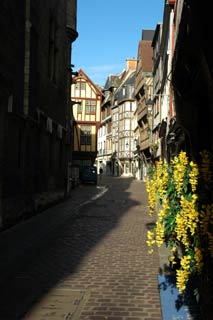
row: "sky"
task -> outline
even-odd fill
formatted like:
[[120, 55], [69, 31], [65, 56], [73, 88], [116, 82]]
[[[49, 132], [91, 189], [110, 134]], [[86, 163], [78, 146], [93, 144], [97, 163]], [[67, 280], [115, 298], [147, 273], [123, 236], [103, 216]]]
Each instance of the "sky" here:
[[141, 39], [143, 29], [151, 29], [155, 30], [157, 23], [162, 22], [163, 16], [164, 4], [165, 0], [77, 0], [77, 27], [78, 37], [72, 45], [72, 63], [74, 66], [73, 71], [77, 71], [81, 68], [94, 83], [103, 87], [109, 74], [120, 74], [126, 65], [126, 59], [131, 58], [137, 58], [138, 44]]

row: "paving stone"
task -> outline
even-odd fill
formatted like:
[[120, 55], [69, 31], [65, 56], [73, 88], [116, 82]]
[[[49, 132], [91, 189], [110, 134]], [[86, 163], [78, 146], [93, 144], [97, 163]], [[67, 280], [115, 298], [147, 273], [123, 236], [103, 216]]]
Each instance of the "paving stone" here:
[[[62, 317], [78, 320], [125, 320], [129, 319], [152, 320], [162, 320], [161, 309], [157, 278], [159, 270], [159, 254], [156, 249], [153, 254], [149, 256], [146, 241], [147, 228], [153, 223], [153, 218], [148, 215], [147, 204], [147, 196], [144, 183], [130, 178], [103, 177], [97, 189], [93, 186], [87, 186], [74, 190], [72, 198], [66, 202], [49, 209], [28, 221], [0, 236], [0, 244], [4, 261], [0, 267], [1, 298], [0, 305], [0, 319], [7, 320], [25, 319], [30, 320], [41, 320], [44, 312], [47, 320], [50, 314], [53, 320]], [[75, 299], [83, 302], [78, 305], [74, 304]], [[54, 300], [60, 292], [60, 301]]]
[[66, 320], [77, 320], [79, 316], [81, 310], [84, 304], [88, 298], [88, 294], [83, 291], [57, 288], [55, 288], [49, 292], [43, 297], [41, 301], [34, 305], [30, 312], [24, 317], [24, 320], [61, 320], [59, 319]]

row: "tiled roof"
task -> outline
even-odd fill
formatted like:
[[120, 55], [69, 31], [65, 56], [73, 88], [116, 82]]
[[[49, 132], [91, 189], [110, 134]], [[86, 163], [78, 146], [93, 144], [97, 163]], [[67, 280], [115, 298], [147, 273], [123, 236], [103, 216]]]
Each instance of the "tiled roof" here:
[[150, 41], [141, 40], [139, 43], [138, 54], [138, 59], [142, 60], [141, 61], [142, 71], [145, 72], [152, 72], [153, 64], [153, 53], [152, 42]]
[[[115, 95], [115, 99], [117, 99], [119, 101], [124, 100], [128, 100], [133, 98], [134, 96], [131, 88], [129, 88], [134, 86], [135, 76], [135, 70], [128, 70], [126, 73], [124, 78], [121, 84], [120, 83], [120, 87], [116, 90]], [[125, 93], [126, 94], [123, 94], [123, 90], [124, 86], [126, 88]]]
[[108, 90], [113, 87], [117, 88], [119, 86], [121, 79], [121, 75], [109, 75], [105, 84], [104, 89], [104, 90]]

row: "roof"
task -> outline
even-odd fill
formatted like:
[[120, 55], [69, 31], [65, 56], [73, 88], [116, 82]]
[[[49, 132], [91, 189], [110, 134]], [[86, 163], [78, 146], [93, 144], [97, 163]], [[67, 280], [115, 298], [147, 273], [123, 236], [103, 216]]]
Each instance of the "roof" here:
[[105, 84], [104, 89], [105, 90], [109, 90], [111, 88], [117, 88], [119, 86], [121, 79], [121, 74], [117, 75], [109, 75]]
[[[132, 91], [131, 87], [134, 87], [135, 77], [136, 70], [130, 69], [129, 70], [125, 72], [123, 79], [123, 80], [120, 85], [118, 89], [116, 90], [115, 95], [115, 99], [119, 101], [126, 100], [130, 100], [134, 98], [134, 95]], [[123, 88], [126, 88], [125, 93], [124, 95], [123, 91]]]
[[124, 85], [134, 85], [135, 79], [135, 72], [131, 73], [133, 74], [130, 74], [126, 81], [125, 80]]
[[142, 71], [145, 72], [152, 72], [153, 64], [153, 53], [152, 42], [150, 41], [141, 40], [139, 43], [138, 50], [138, 60], [142, 61], [141, 62]]
[[84, 69], [79, 69], [78, 74], [78, 75], [73, 78], [74, 80], [75, 81], [76, 81], [81, 78], [82, 78], [86, 81], [90, 83], [94, 88], [96, 90], [96, 94], [98, 94], [102, 96], [103, 96], [103, 94], [101, 90], [100, 86], [99, 86], [95, 84], [94, 83], [83, 70]]

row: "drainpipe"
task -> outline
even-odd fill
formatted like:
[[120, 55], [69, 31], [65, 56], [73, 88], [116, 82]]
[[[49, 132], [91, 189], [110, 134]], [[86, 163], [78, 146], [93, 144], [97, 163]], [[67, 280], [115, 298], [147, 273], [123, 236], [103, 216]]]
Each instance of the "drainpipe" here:
[[27, 116], [29, 112], [29, 91], [30, 71], [30, 33], [31, 29], [30, 14], [31, 0], [26, 0], [25, 9], [25, 39], [24, 58], [24, 88], [23, 107], [23, 112], [25, 116]]
[[[174, 46], [175, 32], [174, 15], [174, 10], [172, 10], [170, 15], [171, 21], [170, 19], [170, 23], [171, 37], [170, 35], [171, 43], [171, 55], [170, 60], [171, 58], [170, 69], [171, 67], [170, 72], [172, 72], [172, 61], [174, 53]], [[169, 121], [173, 118], [174, 114], [173, 99], [173, 91], [171, 81], [170, 83], [170, 87], [169, 89], [170, 93], [169, 110]]]

